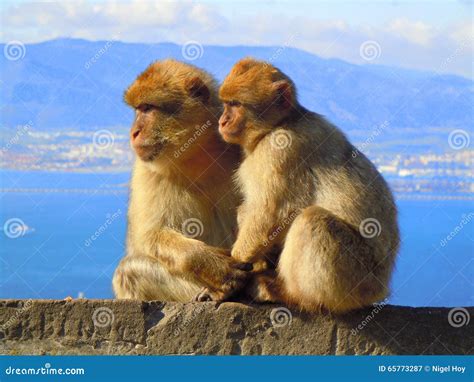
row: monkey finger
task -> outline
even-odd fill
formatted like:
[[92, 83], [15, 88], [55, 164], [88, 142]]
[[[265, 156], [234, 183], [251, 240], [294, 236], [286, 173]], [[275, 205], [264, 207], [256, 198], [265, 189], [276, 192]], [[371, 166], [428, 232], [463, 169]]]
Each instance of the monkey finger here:
[[221, 254], [227, 257], [231, 257], [231, 251], [229, 250], [222, 250]]
[[234, 268], [237, 269], [244, 271], [252, 271], [253, 269], [253, 264], [251, 263], [239, 263], [241, 262], [234, 264]]
[[193, 299], [193, 301], [198, 302], [203, 302], [212, 301], [212, 297], [210, 292], [208, 288], [204, 287]]

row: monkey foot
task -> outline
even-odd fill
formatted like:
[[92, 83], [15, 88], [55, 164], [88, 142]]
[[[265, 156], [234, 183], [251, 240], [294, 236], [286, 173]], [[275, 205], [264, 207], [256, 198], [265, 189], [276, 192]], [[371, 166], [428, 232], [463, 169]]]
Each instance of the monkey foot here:
[[203, 288], [193, 299], [193, 301], [198, 302], [200, 302], [213, 301], [213, 297], [212, 299], [211, 293], [208, 288]]
[[206, 287], [205, 287], [194, 297], [193, 301], [200, 302], [211, 302], [209, 301], [218, 302], [223, 302], [227, 300], [228, 296], [228, 295], [222, 292], [217, 291], [213, 291], [210, 289]]

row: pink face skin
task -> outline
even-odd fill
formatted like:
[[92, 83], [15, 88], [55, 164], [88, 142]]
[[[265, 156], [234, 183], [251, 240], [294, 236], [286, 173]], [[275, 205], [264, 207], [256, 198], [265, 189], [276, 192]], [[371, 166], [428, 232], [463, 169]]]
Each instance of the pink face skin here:
[[234, 101], [224, 102], [224, 111], [219, 120], [219, 132], [224, 140], [229, 143], [239, 143], [239, 142], [247, 120], [246, 114], [244, 108], [240, 102]]
[[136, 107], [136, 116], [130, 132], [130, 141], [133, 148], [137, 155], [144, 161], [150, 161], [158, 154], [161, 148], [161, 145], [157, 143], [150, 144], [149, 141], [150, 131], [157, 117], [157, 109], [154, 105], [144, 104]]

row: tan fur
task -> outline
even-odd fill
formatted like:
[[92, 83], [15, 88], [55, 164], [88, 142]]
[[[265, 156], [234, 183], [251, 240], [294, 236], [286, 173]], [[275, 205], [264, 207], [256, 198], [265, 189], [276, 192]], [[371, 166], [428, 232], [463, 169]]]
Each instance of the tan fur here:
[[194, 103], [189, 97], [184, 98], [186, 82], [195, 77], [199, 78], [208, 89], [212, 89], [211, 94], [211, 99], [209, 104], [213, 106], [219, 106], [218, 96], [216, 90], [217, 84], [214, 78], [208, 73], [201, 69], [191, 65], [171, 59], [158, 61], [149, 66], [145, 71], [141, 73], [125, 92], [124, 99], [127, 104], [135, 108], [143, 103], [158, 103], [164, 101], [168, 102], [173, 100], [184, 101], [190, 103]]
[[[229, 74], [226, 81], [222, 85], [219, 90], [219, 97], [223, 100], [230, 100], [234, 99], [236, 94], [235, 90], [238, 89], [238, 100], [242, 103], [262, 107], [268, 107], [274, 100], [274, 87], [281, 81], [285, 81], [289, 86], [289, 90], [296, 95], [296, 89], [291, 79], [282, 72], [271, 66], [266, 67], [262, 70], [263, 66], [259, 66], [255, 65], [255, 60], [251, 58], [245, 58], [234, 65]], [[232, 77], [232, 81], [227, 80]]]
[[[134, 132], [139, 132], [140, 144], [133, 147], [143, 149], [136, 158], [131, 181], [131, 191], [128, 215], [127, 254], [116, 270], [113, 281], [114, 290], [117, 297], [149, 300], [156, 299], [186, 302], [192, 300], [205, 286], [218, 296], [226, 296], [243, 283], [247, 275], [230, 256], [229, 249], [233, 241], [236, 228], [235, 208], [238, 201], [233, 189], [231, 176], [240, 159], [239, 148], [231, 147], [221, 140], [217, 132], [217, 119], [222, 107], [218, 100], [216, 83], [209, 74], [193, 66], [171, 60], [153, 63], [126, 91], [125, 99], [136, 111], [137, 116], [131, 131], [131, 140]], [[195, 226], [187, 231], [186, 224], [190, 218]], [[151, 110], [143, 109], [144, 104], [155, 105]], [[179, 105], [170, 111], [166, 106], [170, 104]]]
[[[298, 104], [292, 81], [285, 83], [287, 77], [270, 64], [246, 58], [234, 67], [223, 83], [220, 94], [224, 102], [234, 101], [236, 107], [226, 103], [226, 116], [221, 118], [220, 132], [233, 132], [228, 141], [241, 144], [246, 155], [238, 171], [236, 181], [244, 196], [244, 202], [239, 208], [239, 233], [231, 254], [237, 260], [245, 262], [258, 262], [276, 247], [282, 250], [277, 268], [277, 275], [273, 280], [273, 294], [269, 297], [268, 279], [262, 287], [252, 286], [258, 300], [282, 301], [306, 310], [318, 311], [322, 306], [334, 312], [344, 312], [376, 302], [387, 296], [389, 282], [399, 243], [396, 206], [388, 186], [371, 162], [351, 145], [341, 131], [318, 115], [308, 111]], [[361, 223], [368, 218], [377, 220], [381, 228], [379, 235], [372, 238], [363, 237], [360, 231]], [[267, 106], [263, 111], [258, 107], [262, 102]], [[232, 122], [244, 127], [234, 128]]]

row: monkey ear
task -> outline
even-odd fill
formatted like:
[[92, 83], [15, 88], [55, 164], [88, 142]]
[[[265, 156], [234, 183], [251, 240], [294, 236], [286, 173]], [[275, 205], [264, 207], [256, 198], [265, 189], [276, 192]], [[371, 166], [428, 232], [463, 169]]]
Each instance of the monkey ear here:
[[273, 83], [272, 87], [274, 88], [275, 94], [275, 102], [278, 106], [286, 109], [292, 106], [294, 102], [293, 103], [294, 97], [293, 90], [291, 85], [288, 81], [284, 80], [280, 80]]
[[200, 99], [203, 103], [207, 102], [210, 96], [210, 92], [208, 88], [204, 82], [198, 77], [192, 77], [187, 79], [186, 78], [185, 85], [186, 89], [191, 97]]

